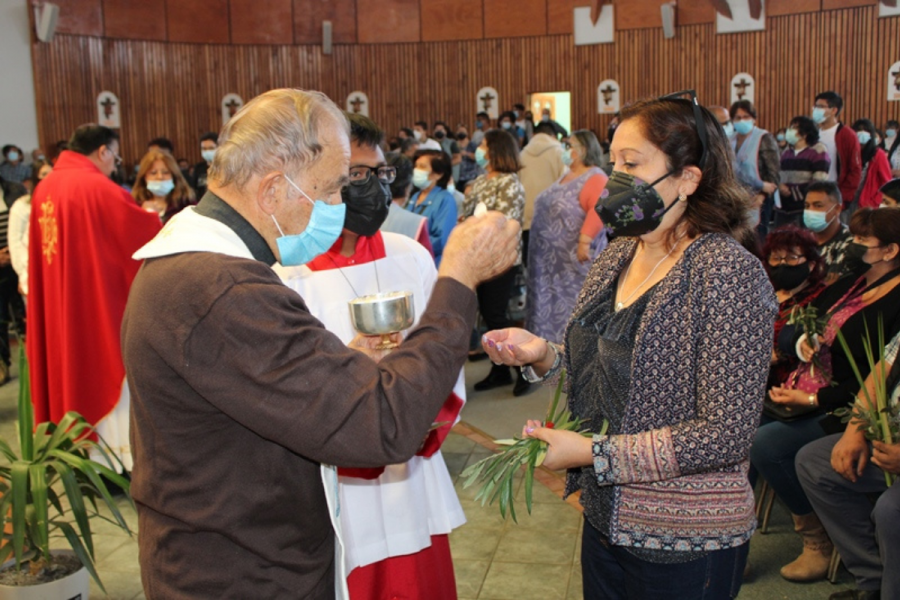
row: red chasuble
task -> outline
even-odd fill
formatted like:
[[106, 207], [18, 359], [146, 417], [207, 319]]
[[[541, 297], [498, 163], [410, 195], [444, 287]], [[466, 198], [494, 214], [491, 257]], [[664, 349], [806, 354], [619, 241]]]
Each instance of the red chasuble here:
[[[142, 210], [127, 192], [109, 179], [86, 156], [64, 150], [51, 174], [37, 186], [33, 195], [29, 239], [29, 294], [27, 300], [28, 329], [26, 345], [36, 423], [47, 421], [58, 422], [67, 411], [79, 411], [91, 424], [96, 424], [112, 410], [119, 400], [125, 375], [120, 346], [120, 328], [130, 286], [141, 264], [131, 256], [159, 232], [161, 225], [158, 215]], [[165, 302], [165, 290], [160, 290], [159, 302]]]

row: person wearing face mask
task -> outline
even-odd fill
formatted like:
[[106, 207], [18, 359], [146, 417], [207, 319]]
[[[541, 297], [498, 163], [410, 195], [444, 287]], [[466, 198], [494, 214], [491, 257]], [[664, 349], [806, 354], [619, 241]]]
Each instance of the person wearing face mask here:
[[776, 131], [775, 136], [779, 150], [779, 154], [784, 154], [782, 153], [790, 147], [786, 139], [786, 128], [782, 128]]
[[196, 203], [196, 198], [193, 191], [187, 181], [183, 176], [174, 159], [168, 152], [154, 150], [147, 153], [141, 160], [136, 181], [131, 194], [139, 206], [148, 211], [157, 214], [164, 224], [173, 216], [188, 206]]
[[[530, 261], [528, 267], [526, 328], [537, 335], [555, 343], [562, 343], [565, 329], [593, 259], [605, 248], [607, 242], [602, 223], [594, 207], [608, 179], [599, 166], [602, 158], [602, 151], [595, 135], [586, 129], [572, 132], [568, 146], [563, 155], [563, 162], [569, 166], [564, 175], [538, 195], [534, 203], [534, 218], [532, 232], [528, 239]], [[529, 168], [527, 165], [522, 171], [523, 183]]]
[[819, 252], [827, 264], [826, 284], [831, 284], [851, 272], [849, 263], [845, 262], [845, 251], [852, 238], [849, 228], [840, 221], [840, 214], [842, 202], [840, 191], [835, 183], [830, 181], [816, 181], [808, 185], [804, 206], [803, 219], [804, 226], [815, 234]]
[[529, 117], [524, 105], [520, 103], [514, 105], [513, 112], [516, 118], [515, 123], [516, 127], [524, 132], [524, 138], [523, 142], [526, 146], [534, 136], [534, 125], [533, 120]]
[[418, 152], [415, 156], [412, 183], [418, 190], [408, 201], [405, 208], [413, 213], [428, 218], [428, 231], [436, 266], [440, 266], [444, 248], [451, 233], [457, 222], [458, 214], [456, 200], [447, 187], [451, 181], [451, 167], [449, 157], [441, 151], [426, 150]]
[[776, 228], [791, 223], [802, 226], [806, 193], [809, 185], [814, 182], [827, 180], [830, 161], [826, 148], [819, 141], [819, 130], [810, 118], [802, 115], [793, 118], [785, 134], [789, 147], [782, 153], [780, 166], [781, 172], [780, 197], [782, 206], [774, 211], [774, 220]]
[[[448, 538], [448, 533], [466, 520], [439, 448], [457, 419], [465, 401], [465, 379], [461, 370], [455, 386], [435, 420], [446, 424], [430, 433], [421, 450], [406, 463], [364, 469], [338, 468], [343, 565], [337, 565], [348, 582], [350, 600], [378, 600], [391, 597], [456, 599], [456, 589]], [[312, 315], [347, 344], [356, 336], [346, 304], [359, 296], [398, 290], [412, 291], [414, 307], [426, 307], [438, 273], [429, 252], [405, 236], [379, 231], [391, 202], [390, 186], [395, 180], [395, 168], [388, 165], [380, 147], [384, 134], [373, 121], [359, 114], [346, 114], [350, 127], [350, 182], [341, 192], [347, 211], [342, 234], [328, 251], [302, 266], [275, 268], [285, 284], [303, 297]], [[421, 490], [428, 490], [428, 498], [422, 497]]]
[[140, 208], [131, 196], [109, 178], [120, 161], [118, 133], [101, 125], [84, 125], [77, 128], [49, 174], [37, 186], [31, 200], [32, 208], [28, 241], [27, 351], [32, 399], [36, 422], [59, 421], [70, 409], [83, 415], [122, 461], [126, 470], [132, 469], [129, 435], [129, 396], [120, 346], [122, 317], [132, 282], [142, 263], [131, 255], [160, 231], [160, 218]]
[[218, 134], [214, 132], [208, 132], [200, 137], [200, 152], [202, 160], [194, 166], [192, 170], [190, 183], [195, 193], [195, 198], [202, 198], [206, 191], [207, 183], [208, 171], [216, 152], [218, 145]]
[[[749, 199], [734, 176], [728, 142], [712, 114], [681, 94], [636, 102], [623, 108], [611, 149], [615, 168], [595, 208], [614, 239], [593, 265], [568, 325], [563, 348], [521, 329], [492, 330], [483, 341], [493, 362], [526, 366], [526, 376], [552, 384], [565, 367], [569, 408], [595, 435], [591, 438], [528, 421], [522, 433], [549, 443], [544, 465], [552, 469], [568, 469], [567, 494], [580, 488], [585, 518], [581, 557], [584, 598], [729, 598], [738, 594], [749, 541], [755, 527], [753, 494], [746, 477], [749, 447], [758, 423], [771, 353], [771, 333], [777, 310], [776, 298], [760, 261], [742, 246], [743, 239], [756, 237], [747, 218]], [[601, 436], [604, 419], [610, 426]]]
[[[491, 130], [486, 134], [482, 144], [476, 152], [476, 160], [487, 172], [472, 183], [468, 188], [462, 215], [472, 217], [479, 204], [483, 204], [487, 209], [501, 212], [511, 221], [522, 223], [525, 203], [525, 192], [518, 175], [522, 168], [518, 147], [514, 137], [505, 130]], [[488, 329], [508, 327], [511, 323], [508, 311], [510, 299], [518, 268], [522, 261], [520, 244], [520, 254], [514, 266], [497, 277], [480, 285], [477, 291], [479, 310]], [[511, 377], [509, 366], [495, 363], [486, 377], [474, 385], [474, 391], [484, 391], [513, 384], [513, 394], [517, 397], [528, 392], [530, 384], [521, 377], [521, 370], [517, 368], [517, 377]]]
[[896, 120], [889, 120], [886, 124], [885, 128], [884, 147], [890, 163], [893, 178], [900, 178], [900, 135], [897, 134], [900, 132], [900, 123]]
[[[28, 259], [29, 225], [32, 206], [32, 195], [25, 195], [14, 202], [9, 210], [9, 228], [8, 232], [9, 246], [9, 252], [12, 266], [18, 278], [18, 290], [23, 297], [28, 295]], [[36, 161], [33, 166], [32, 189], [37, 191], [37, 184], [49, 175], [53, 168], [48, 161]]]
[[414, 125], [413, 131], [415, 140], [419, 144], [419, 148], [423, 150], [433, 150], [442, 151], [441, 145], [435, 140], [429, 137], [429, 133], [428, 123], [424, 121], [417, 121]]
[[841, 193], [843, 205], [842, 221], [847, 224], [850, 215], [847, 211], [859, 187], [862, 169], [859, 140], [855, 132], [851, 129], [844, 126], [838, 119], [843, 106], [843, 99], [835, 91], [827, 91], [816, 95], [811, 117], [820, 129], [820, 140], [827, 149], [830, 160], [829, 180], [837, 183]]
[[486, 112], [480, 112], [476, 114], [475, 130], [471, 136], [472, 142], [476, 144], [476, 148], [480, 145], [485, 133], [491, 128], [491, 116]]
[[478, 145], [475, 143], [474, 136], [470, 137], [464, 130], [460, 129], [457, 133], [457, 142], [461, 150], [461, 157], [459, 175], [459, 180], [455, 180], [457, 189], [463, 193], [465, 193], [468, 184], [482, 174], [483, 170], [479, 167], [475, 160], [475, 155]]
[[516, 124], [516, 114], [512, 111], [506, 111], [501, 113], [498, 119], [498, 127], [503, 130], [511, 134], [516, 139], [520, 150], [525, 144], [525, 130]]
[[[892, 339], [900, 330], [900, 209], [859, 209], [851, 219], [850, 230], [854, 238], [846, 251], [846, 259], [853, 274], [832, 284], [810, 304], [822, 315], [829, 315], [824, 333], [815, 340], [810, 340], [795, 326], [783, 328], [778, 345], [783, 352], [794, 352], [801, 362], [782, 383], [769, 389], [769, 401], [786, 410], [774, 411], [767, 410], [751, 450], [752, 464], [792, 512], [795, 528], [803, 540], [803, 551], [797, 559], [782, 568], [781, 575], [791, 581], [812, 581], [824, 578], [830, 562], [833, 546], [800, 484], [795, 467], [796, 454], [806, 444], [843, 429], [840, 419], [830, 414], [834, 410], [852, 403], [859, 388], [858, 380], [847, 356], [852, 355], [862, 378], [868, 377], [870, 368], [867, 353], [879, 354], [877, 333], [879, 326], [883, 327], [885, 339]], [[839, 332], [847, 344], [847, 353], [837, 339]], [[868, 330], [872, 346], [866, 342]]]
[[428, 220], [424, 217], [405, 210], [412, 189], [413, 163], [406, 156], [392, 151], [385, 156], [387, 165], [394, 168], [396, 176], [390, 187], [392, 199], [388, 215], [381, 227], [381, 231], [401, 234], [417, 241], [427, 250], [432, 259], [434, 255], [428, 231]]
[[859, 208], [878, 208], [881, 203], [881, 188], [884, 184], [892, 179], [890, 165], [885, 151], [876, 145], [874, 124], [869, 119], [859, 119], [853, 123], [852, 127], [858, 138], [861, 149], [862, 171], [859, 187], [850, 209], [851, 213]]
[[745, 175], [746, 179], [752, 182], [751, 190], [753, 194], [754, 205], [758, 210], [753, 211], [753, 219], [758, 221], [757, 230], [761, 238], [765, 238], [776, 202], [775, 196], [780, 182], [780, 158], [777, 143], [774, 137], [766, 131], [756, 126], [757, 114], [751, 102], [743, 99], [732, 104], [729, 112], [736, 133], [731, 140], [735, 156], [737, 170]]
[[0, 164], [0, 177], [8, 181], [23, 184], [28, 181], [32, 174], [32, 170], [31, 165], [24, 162], [24, 155], [21, 149], [14, 145], [5, 145], [2, 149], [3, 160]]
[[554, 120], [552, 118], [551, 112], [549, 108], [542, 108], [541, 122], [550, 124], [557, 136], [563, 138], [568, 137], [568, 132], [561, 124]]
[[460, 148], [457, 142], [456, 137], [449, 134], [450, 130], [449, 126], [443, 121], [436, 121], [434, 127], [434, 138], [440, 145], [443, 152], [451, 158], [452, 170], [452, 180], [457, 183], [460, 179], [460, 165], [462, 157], [460, 152]]
[[131, 488], [141, 528], [139, 561], [144, 589], [150, 597], [176, 598], [198, 589], [206, 597], [346, 599], [346, 581], [335, 562], [336, 536], [341, 524], [336, 465], [363, 469], [403, 463], [414, 457], [458, 380], [475, 318], [475, 287], [514, 262], [518, 226], [494, 212], [458, 225], [450, 238], [427, 305], [415, 307], [418, 323], [391, 353], [376, 349], [381, 337], [355, 336], [348, 345], [311, 314], [304, 298], [284, 284], [272, 268], [304, 266], [332, 248], [346, 227], [366, 232], [377, 222], [378, 195], [385, 201], [379, 173], [347, 197], [356, 208], [342, 202], [345, 188], [351, 187], [349, 125], [343, 112], [321, 92], [277, 88], [254, 98], [223, 126], [203, 200], [172, 218], [161, 234], [135, 254], [146, 262], [134, 282], [122, 326], [122, 350], [132, 396], [136, 464]]

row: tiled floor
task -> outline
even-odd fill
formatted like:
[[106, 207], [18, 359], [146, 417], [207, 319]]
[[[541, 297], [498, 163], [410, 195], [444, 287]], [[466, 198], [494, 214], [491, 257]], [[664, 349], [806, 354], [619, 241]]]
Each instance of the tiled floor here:
[[[524, 398], [515, 399], [508, 388], [473, 395], [471, 385], [486, 374], [489, 362], [467, 364], [470, 399], [462, 417], [471, 427], [459, 426], [444, 444], [443, 452], [468, 519], [467, 524], [451, 533], [451, 543], [460, 600], [560, 600], [581, 598], [580, 555], [581, 515], [575, 504], [560, 501], [561, 477], [547, 472], [541, 475], [543, 482], [535, 481], [533, 515], [525, 513], [520, 476], [517, 486], [518, 524], [501, 519], [497, 506], [483, 506], [474, 500], [476, 488], [464, 489], [457, 475], [468, 465], [490, 454], [488, 436], [479, 435], [480, 429], [495, 437], [509, 437], [519, 431], [525, 418], [542, 418], [550, 392], [540, 388]], [[802, 585], [786, 582], [778, 574], [778, 567], [792, 559], [800, 549], [799, 538], [791, 532], [788, 514], [777, 503], [768, 535], [757, 534], [751, 544], [752, 575], [742, 588], [741, 599], [822, 599], [851, 585], [853, 579], [844, 571], [837, 586], [824, 582]], [[141, 590], [136, 541], [111, 524], [95, 522], [98, 569], [108, 592], [106, 597], [92, 583], [92, 597], [128, 600], [145, 597]], [[15, 381], [0, 388], [0, 438], [15, 441], [15, 397], [17, 386]], [[136, 527], [136, 514], [125, 509], [126, 518]]]

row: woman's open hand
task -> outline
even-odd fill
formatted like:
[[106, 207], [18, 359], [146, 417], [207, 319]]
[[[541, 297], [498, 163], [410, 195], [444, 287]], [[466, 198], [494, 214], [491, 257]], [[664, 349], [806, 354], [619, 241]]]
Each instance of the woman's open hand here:
[[509, 328], [487, 332], [482, 339], [482, 345], [489, 357], [494, 363], [512, 366], [520, 366], [542, 362], [553, 354], [546, 341], [523, 329], [517, 328]]

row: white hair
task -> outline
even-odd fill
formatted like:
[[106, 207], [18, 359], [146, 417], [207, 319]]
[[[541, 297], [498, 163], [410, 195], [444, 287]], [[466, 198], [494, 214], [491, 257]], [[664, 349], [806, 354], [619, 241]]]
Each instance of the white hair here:
[[251, 100], [226, 123], [219, 136], [219, 144], [209, 172], [209, 179], [224, 187], [232, 185], [241, 190], [254, 175], [261, 176], [273, 171], [298, 172], [312, 165], [322, 154], [322, 135], [337, 126], [349, 135], [349, 125], [341, 110], [321, 92], [283, 88], [269, 91]]

